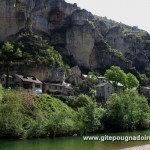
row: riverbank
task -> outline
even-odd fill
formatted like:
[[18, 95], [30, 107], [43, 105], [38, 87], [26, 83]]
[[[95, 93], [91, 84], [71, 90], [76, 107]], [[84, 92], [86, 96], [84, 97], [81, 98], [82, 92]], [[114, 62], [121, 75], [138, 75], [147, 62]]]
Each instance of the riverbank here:
[[0, 138], [3, 139], [17, 139], [15, 138], [22, 139], [42, 138], [55, 137], [66, 136], [81, 135], [85, 135], [104, 132], [104, 131], [111, 132], [125, 131], [140, 130], [149, 129], [150, 125], [150, 121], [149, 117], [150, 115], [149, 106], [147, 100], [143, 96], [139, 96], [135, 91], [125, 91], [122, 93], [117, 94], [113, 94], [106, 103], [105, 107], [99, 106], [93, 98], [83, 94], [81, 94], [75, 97], [66, 97], [63, 101], [60, 97], [59, 99], [46, 94], [42, 94], [38, 95], [32, 93], [20, 92], [13, 90], [6, 90], [0, 89]]
[[[149, 145], [150, 143], [150, 141], [128, 141], [130, 142], [118, 141], [113, 142], [111, 141], [107, 141], [103, 142], [99, 141], [84, 141], [82, 136], [78, 136], [76, 137], [59, 137], [51, 139], [40, 139], [22, 140], [0, 140], [0, 150], [25, 150], [23, 149], [32, 150], [75, 150], [119, 150], [133, 148], [141, 146]], [[148, 130], [144, 131], [139, 131], [129, 132], [111, 133], [107, 133], [99, 134], [97, 135], [102, 136], [106, 134], [110, 136], [127, 136], [146, 135], [150, 135], [150, 131]]]

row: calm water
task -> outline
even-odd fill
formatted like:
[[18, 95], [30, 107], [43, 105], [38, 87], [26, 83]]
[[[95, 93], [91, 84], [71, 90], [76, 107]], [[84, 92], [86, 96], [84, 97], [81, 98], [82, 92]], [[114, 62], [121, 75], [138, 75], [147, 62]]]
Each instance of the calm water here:
[[[150, 144], [150, 141], [135, 141], [125, 142], [119, 141], [115, 142], [111, 142], [89, 141], [83, 141], [82, 137], [60, 137], [62, 138], [49, 139], [45, 139], [27, 140], [1, 140], [0, 143], [0, 150], [115, 150], [119, 149], [128, 148], [135, 146], [138, 146]], [[110, 133], [106, 135], [116, 135], [114, 136], [121, 135], [150, 135], [150, 130], [146, 130], [148, 131], [133, 132], [115, 133]], [[99, 135], [103, 135], [105, 134], [101, 134]]]

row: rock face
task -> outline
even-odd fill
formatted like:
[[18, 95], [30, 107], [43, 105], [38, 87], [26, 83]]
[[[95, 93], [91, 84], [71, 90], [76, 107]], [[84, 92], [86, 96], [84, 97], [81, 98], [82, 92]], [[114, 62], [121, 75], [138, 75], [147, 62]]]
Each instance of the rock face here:
[[[119, 65], [124, 68], [128, 68], [132, 66], [132, 62], [136, 66], [139, 62], [141, 65], [145, 65], [149, 63], [149, 60], [144, 53], [144, 45], [140, 39], [136, 36], [128, 34], [125, 34], [125, 30], [130, 28], [122, 24], [111, 28], [114, 22], [104, 19], [97, 19], [89, 12], [85, 10], [81, 10], [76, 4], [69, 4], [62, 0], [0, 0], [0, 27], [0, 41], [4, 41], [8, 40], [12, 36], [19, 32], [24, 28], [29, 31], [35, 33], [39, 33], [45, 36], [46, 34], [48, 42], [52, 45], [63, 55], [72, 56], [74, 59], [77, 65], [87, 68], [95, 69], [99, 68], [103, 69], [112, 65]], [[117, 55], [109, 49], [114, 49], [118, 50], [124, 59]], [[134, 28], [129, 30], [131, 31], [144, 32]], [[142, 53], [142, 58], [139, 59], [139, 57]]]
[[116, 49], [122, 53], [126, 58], [132, 61], [133, 61], [134, 66], [144, 65], [148, 64], [149, 61], [147, 56], [145, 55], [144, 54], [144, 45], [142, 39], [143, 38], [132, 34], [128, 34], [124, 33], [124, 28], [120, 27], [121, 26], [117, 26], [109, 30], [107, 34], [106, 33], [106, 38], [109, 44], [112, 48]]
[[[34, 64], [30, 65], [24, 65], [14, 66], [10, 67], [10, 75], [18, 74], [23, 75], [31, 75], [37, 77], [40, 81], [45, 82], [58, 83], [56, 82], [61, 83], [64, 81], [65, 81], [65, 72], [62, 68], [58, 67], [53, 67], [37, 64], [32, 65]], [[0, 76], [4, 74], [6, 74], [6, 67], [5, 69], [2, 65], [0, 71]]]
[[90, 66], [90, 55], [92, 52], [94, 45], [94, 41], [95, 43], [92, 33], [91, 28], [88, 26], [81, 26], [83, 27], [77, 26], [72, 26], [72, 28], [71, 28], [67, 31], [67, 35], [66, 39], [67, 44], [66, 48], [69, 52], [71, 56], [72, 54], [74, 57], [74, 58], [78, 64], [78, 65], [88, 67]]

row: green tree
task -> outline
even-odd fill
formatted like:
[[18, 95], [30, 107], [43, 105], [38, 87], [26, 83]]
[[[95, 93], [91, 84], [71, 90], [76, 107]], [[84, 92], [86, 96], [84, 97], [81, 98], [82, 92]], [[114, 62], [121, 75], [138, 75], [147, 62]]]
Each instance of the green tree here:
[[96, 93], [96, 84], [98, 84], [98, 79], [97, 76], [99, 75], [93, 72], [89, 72], [86, 79], [87, 86], [89, 90], [88, 91], [88, 95], [92, 97], [95, 97]]
[[117, 91], [118, 85], [118, 83], [120, 83], [124, 85], [125, 85], [126, 81], [126, 75], [123, 70], [119, 69], [121, 68], [117, 66], [112, 66], [110, 69], [106, 70], [106, 71], [105, 75], [104, 75], [107, 80], [112, 81], [112, 83], [114, 87], [115, 91]]
[[1, 51], [0, 52], [0, 57], [1, 61], [5, 64], [7, 69], [6, 84], [6, 88], [9, 88], [9, 69], [12, 63], [13, 64], [15, 62], [17, 62], [21, 60], [22, 56], [22, 52], [19, 48], [15, 49], [13, 44], [12, 44], [8, 42], [6, 42], [2, 47]]
[[103, 120], [104, 125], [107, 130], [119, 131], [128, 130], [145, 129], [149, 128], [150, 122], [150, 111], [147, 99], [144, 97], [137, 94], [136, 91], [132, 90], [127, 90], [122, 93], [116, 94], [116, 93], [112, 95], [109, 99], [106, 104], [106, 111], [104, 115]]
[[23, 124], [24, 120], [23, 115], [21, 112], [23, 107], [22, 106], [21, 100], [21, 96], [18, 92], [14, 91], [6, 90], [3, 95], [3, 99], [0, 104], [0, 137], [6, 137], [10, 138], [11, 137], [17, 137], [17, 138], [22, 136], [24, 131], [23, 128]]
[[129, 88], [130, 89], [139, 87], [139, 82], [135, 76], [133, 74], [129, 73], [128, 73], [126, 77], [126, 84], [127, 88]]
[[115, 91], [117, 91], [118, 83], [121, 83], [124, 87], [125, 90], [127, 88], [130, 89], [139, 87], [139, 82], [136, 77], [132, 74], [130, 73], [126, 74], [123, 70], [120, 69], [120, 67], [114, 66], [113, 65], [110, 69], [106, 70], [105, 77], [107, 80], [111, 81], [115, 89]]
[[91, 88], [95, 87], [95, 86], [98, 82], [97, 76], [92, 72], [89, 72], [86, 79], [88, 86]]
[[76, 102], [77, 100], [76, 104], [77, 102], [77, 107], [83, 107], [87, 105], [92, 101], [90, 97], [84, 94], [81, 94], [77, 97]]
[[15, 47], [19, 47], [23, 52], [23, 56], [26, 61], [29, 62], [34, 62], [44, 64], [48, 64], [57, 65], [63, 67], [64, 67], [63, 61], [62, 60], [62, 56], [57, 52], [59, 51], [54, 50], [54, 48], [53, 47], [49, 45], [49, 43], [40, 36], [35, 34], [31, 34], [25, 33], [27, 34], [21, 34], [18, 39], [16, 43], [15, 42]]
[[93, 132], [101, 129], [101, 119], [104, 113], [104, 110], [100, 107], [98, 107], [98, 106], [95, 100], [94, 100], [90, 97], [86, 95], [81, 94], [77, 99], [78, 105], [78, 111], [79, 115], [78, 116], [80, 121], [80, 125], [82, 121], [81, 130], [84, 131], [85, 133], [89, 132]]

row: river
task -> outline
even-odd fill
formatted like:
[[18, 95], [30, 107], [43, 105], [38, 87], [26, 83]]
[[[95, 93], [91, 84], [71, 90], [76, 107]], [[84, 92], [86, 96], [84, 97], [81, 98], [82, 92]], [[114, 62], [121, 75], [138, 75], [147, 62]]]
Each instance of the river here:
[[[141, 149], [148, 150], [150, 149], [150, 141], [131, 141], [127, 142], [121, 141], [114, 141], [116, 142], [108, 141], [104, 142], [98, 141], [84, 141], [82, 137], [78, 136], [76, 137], [60, 137], [52, 139], [43, 139], [23, 140], [0, 140], [0, 150], [110, 150], [126, 149], [131, 149], [133, 148], [131, 147], [136, 147], [132, 149], [143, 150]], [[145, 131], [128, 132], [118, 133], [106, 133], [106, 135], [113, 136], [131, 136], [146, 135], [150, 136], [150, 130]], [[103, 134], [99, 134], [99, 136], [101, 136], [105, 135], [104, 132]], [[143, 147], [145, 146], [146, 148]]]

